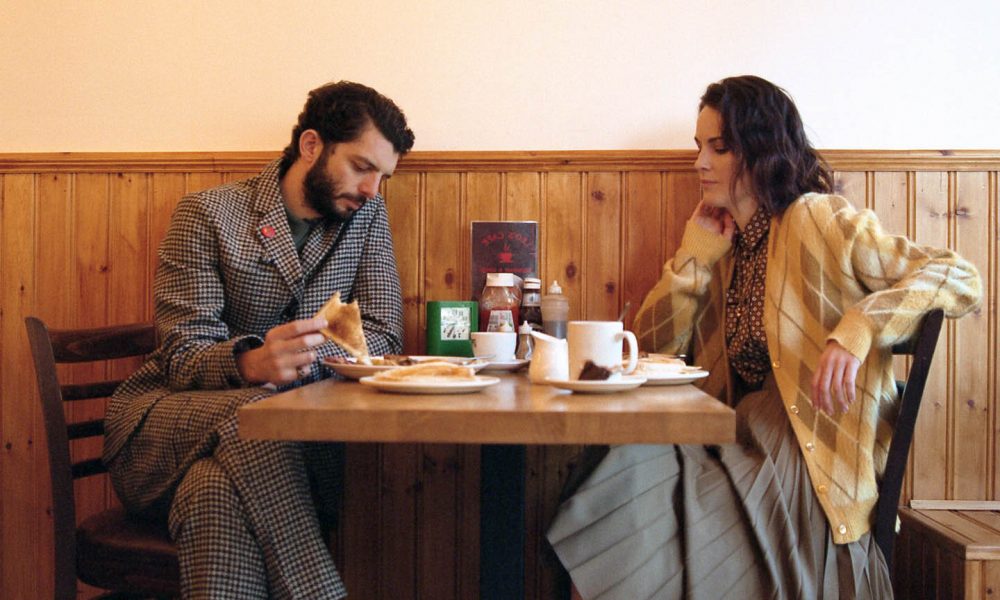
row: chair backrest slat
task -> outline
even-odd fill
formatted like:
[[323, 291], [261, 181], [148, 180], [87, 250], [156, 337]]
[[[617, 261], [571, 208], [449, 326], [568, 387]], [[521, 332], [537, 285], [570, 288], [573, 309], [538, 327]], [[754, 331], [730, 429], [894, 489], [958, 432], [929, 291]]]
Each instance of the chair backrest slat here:
[[104, 432], [104, 427], [103, 420], [97, 420], [93, 420], [78, 422], [67, 425], [67, 435], [69, 440], [83, 439], [89, 437], [101, 436]]
[[93, 458], [73, 463], [71, 470], [73, 478], [77, 479], [107, 472], [107, 470], [100, 458]]
[[63, 401], [74, 401], [110, 397], [123, 380], [117, 379], [112, 380], [96, 382], [84, 384], [67, 384], [61, 386]]
[[150, 323], [140, 323], [117, 326], [75, 330], [49, 330], [56, 363], [67, 363], [89, 362], [136, 356], [150, 353], [156, 346], [156, 330]]
[[879, 486], [879, 496], [876, 507], [874, 531], [875, 538], [891, 570], [897, 513], [902, 484], [921, 400], [943, 320], [943, 311], [939, 309], [927, 313], [917, 332], [912, 338], [893, 347], [893, 353], [899, 355], [912, 355], [911, 365], [902, 388], [899, 409], [888, 453], [886, 468]]

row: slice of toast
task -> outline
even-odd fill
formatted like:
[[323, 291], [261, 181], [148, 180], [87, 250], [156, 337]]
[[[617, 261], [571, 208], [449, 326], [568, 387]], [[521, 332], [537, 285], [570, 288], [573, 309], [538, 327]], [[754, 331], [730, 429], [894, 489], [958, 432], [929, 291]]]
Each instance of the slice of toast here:
[[381, 371], [375, 374], [374, 378], [383, 381], [425, 381], [448, 380], [475, 380], [476, 376], [473, 368], [444, 361], [433, 361]]
[[362, 364], [371, 364], [363, 329], [359, 306], [356, 300], [347, 305], [340, 301], [340, 293], [338, 290], [327, 302], [316, 315], [322, 315], [328, 323], [327, 327], [320, 330], [322, 334], [343, 348]]

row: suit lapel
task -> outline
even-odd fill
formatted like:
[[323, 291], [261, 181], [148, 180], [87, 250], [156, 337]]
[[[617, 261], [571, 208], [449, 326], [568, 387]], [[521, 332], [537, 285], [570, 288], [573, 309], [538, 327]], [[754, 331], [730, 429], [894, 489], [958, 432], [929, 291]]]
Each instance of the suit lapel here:
[[292, 239], [284, 204], [277, 178], [278, 161], [276, 161], [263, 173], [262, 184], [256, 191], [255, 209], [259, 216], [254, 234], [261, 247], [260, 261], [274, 266], [283, 279], [296, 300], [301, 301], [304, 285], [304, 271]]

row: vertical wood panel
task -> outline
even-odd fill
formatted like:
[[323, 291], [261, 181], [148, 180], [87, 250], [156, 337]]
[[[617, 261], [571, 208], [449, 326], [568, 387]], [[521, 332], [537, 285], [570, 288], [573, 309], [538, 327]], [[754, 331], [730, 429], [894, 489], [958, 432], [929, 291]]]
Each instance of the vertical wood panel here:
[[622, 207], [624, 225], [623, 234], [622, 303], [631, 302], [630, 314], [625, 316], [625, 323], [629, 324], [636, 314], [645, 294], [658, 280], [661, 272], [664, 238], [660, 232], [663, 221], [663, 178], [660, 172], [625, 173], [625, 200]]
[[[988, 489], [989, 447], [990, 430], [987, 380], [989, 369], [983, 358], [988, 356], [990, 317], [986, 311], [979, 310], [954, 323], [955, 346], [954, 365], [961, 366], [961, 374], [955, 380], [954, 433], [954, 461], [948, 468], [953, 471], [954, 498], [961, 499], [985, 498]], [[987, 253], [990, 246], [988, 179], [986, 173], [958, 173], [954, 206], [955, 222], [955, 250], [976, 265], [980, 272], [989, 278], [990, 258]]]
[[834, 192], [843, 196], [856, 208], [861, 209], [868, 207], [867, 173], [863, 172], [835, 172], [834, 177]]
[[342, 562], [338, 563], [345, 585], [354, 597], [362, 600], [378, 598], [380, 590], [379, 579], [381, 575], [384, 548], [380, 539], [373, 539], [373, 532], [382, 533], [380, 506], [380, 499], [384, 484], [382, 480], [383, 466], [381, 462], [380, 445], [372, 443], [350, 443], [345, 446], [345, 488], [343, 492], [343, 513], [337, 521]]
[[[109, 216], [110, 212], [109, 177], [104, 174], [81, 174], [76, 176], [76, 183], [70, 211], [73, 221], [68, 225], [67, 238], [74, 240], [69, 263], [67, 284], [61, 298], [73, 307], [71, 316], [53, 321], [53, 326], [66, 327], [89, 327], [107, 324], [109, 304], [108, 274], [113, 266], [109, 252]], [[77, 479], [74, 483], [78, 519], [86, 518], [106, 508], [109, 499], [107, 475]], [[102, 418], [104, 406], [102, 399], [73, 403], [69, 408], [71, 422]], [[80, 364], [66, 368], [71, 381], [84, 382], [104, 378], [108, 369], [105, 364]], [[101, 440], [90, 439], [72, 442], [73, 460], [79, 460], [100, 456]], [[132, 283], [133, 295], [139, 294], [144, 304], [145, 288], [144, 281], [140, 278]], [[122, 255], [117, 262], [125, 262], [129, 259]], [[142, 256], [144, 268], [146, 257]], [[39, 290], [46, 289], [40, 285]]]
[[[5, 206], [4, 199], [4, 175], [0, 175], [0, 233], [4, 233], [4, 210]], [[3, 269], [6, 252], [4, 245], [0, 242], [0, 290], [5, 290], [9, 282], [5, 278]], [[0, 495], [0, 548], [5, 548], [4, 505], [3, 496]], [[2, 424], [4, 419], [5, 402], [0, 401], [0, 448], [5, 440]], [[0, 347], [0, 394], [4, 394], [3, 383], [3, 377], [5, 361], [2, 360], [2, 347]], [[4, 474], [4, 466], [0, 460], [0, 494], [6, 491], [5, 484], [7, 480]], [[0, 566], [0, 595], [5, 588], [4, 581], [4, 569]], [[0, 342], [4, 329], [4, 322], [2, 312], [0, 310]], [[6, 452], [0, 449], [0, 456], [6, 457]], [[0, 561], [3, 557], [3, 551], [0, 550]], [[4, 296], [0, 296], [0, 301], [6, 300]]]
[[[460, 546], [457, 535], [461, 529], [459, 524], [460, 508], [457, 503], [460, 498], [458, 480], [461, 475], [459, 446], [446, 444], [422, 444], [421, 481], [417, 515], [418, 529], [417, 542], [418, 546], [417, 585], [421, 595], [431, 598], [446, 600], [457, 598], [458, 585], [457, 551]], [[441, 552], [446, 548], [453, 551]]]
[[582, 317], [580, 271], [583, 262], [582, 222], [583, 218], [581, 207], [582, 182], [580, 173], [560, 173], [547, 173], [545, 185], [545, 222], [539, 227], [550, 230], [551, 234], [545, 236], [546, 265], [543, 280], [544, 293], [553, 281], [558, 281], [569, 301], [569, 320], [578, 319]]
[[424, 291], [421, 272], [421, 258], [423, 233], [420, 216], [422, 209], [420, 190], [421, 179], [419, 174], [401, 173], [387, 181], [385, 198], [402, 291], [404, 307], [404, 351], [411, 353], [423, 353], [423, 313]]
[[26, 352], [27, 342], [23, 322], [24, 317], [34, 312], [36, 239], [36, 195], [34, 175], [5, 175], [3, 182], [2, 265], [4, 285], [1, 291], [3, 301], [1, 338], [3, 350], [2, 380], [3, 404], [2, 440], [3, 552], [0, 568], [4, 588], [0, 596], [8, 598], [35, 598], [43, 596], [51, 587], [41, 582], [38, 572], [51, 572], [52, 558], [43, 552], [50, 546], [51, 535], [42, 531], [49, 523], [43, 518], [49, 501], [36, 495], [39, 480], [46, 476], [46, 461], [38, 457], [44, 450], [41, 443], [35, 444], [34, 432], [41, 417], [34, 400], [35, 388], [30, 358]]
[[472, 298], [481, 293], [481, 289], [472, 290], [474, 278], [471, 272], [471, 222], [476, 221], [498, 221], [502, 219], [504, 203], [501, 198], [501, 190], [503, 186], [503, 176], [499, 173], [468, 173], [466, 177], [465, 213], [466, 217], [461, 227], [459, 238], [461, 240], [462, 260], [461, 276], [462, 282], [460, 289], [463, 295], [459, 299], [467, 299]]
[[[149, 283], [147, 290], [147, 307], [153, 307], [153, 286], [158, 260], [157, 251], [168, 229], [175, 208], [185, 191], [186, 180], [184, 173], [151, 173], [151, 192], [149, 202], [149, 220], [148, 231], [151, 254], [149, 262], [147, 266], [146, 279]], [[152, 310], [148, 313], [152, 319]]]
[[[949, 406], [948, 365], [950, 361], [947, 331], [946, 327], [939, 338], [926, 385], [917, 422], [913, 444], [911, 471], [912, 481], [912, 498], [947, 499], [948, 486], [946, 478], [941, 475], [947, 473], [948, 457], [947, 441]], [[939, 247], [948, 247], [949, 239], [948, 173], [916, 173], [915, 214], [915, 241], [921, 244]]]
[[378, 508], [381, 514], [379, 536], [375, 541], [381, 548], [379, 559], [379, 591], [378, 598], [416, 598], [419, 578], [417, 557], [418, 547], [417, 497], [422, 485], [419, 466], [420, 448], [414, 444], [382, 444], [382, 458], [381, 471], [382, 485]]
[[591, 173], [588, 178], [588, 193], [586, 207], [586, 232], [584, 236], [586, 251], [583, 273], [585, 317], [592, 320], [615, 320], [620, 308], [621, 248], [621, 173], [617, 172]]
[[662, 226], [664, 242], [662, 246], [660, 261], [661, 265], [673, 256], [680, 244], [684, 229], [700, 199], [700, 185], [697, 173], [688, 171], [672, 172], [665, 174], [666, 184], [665, 208]]

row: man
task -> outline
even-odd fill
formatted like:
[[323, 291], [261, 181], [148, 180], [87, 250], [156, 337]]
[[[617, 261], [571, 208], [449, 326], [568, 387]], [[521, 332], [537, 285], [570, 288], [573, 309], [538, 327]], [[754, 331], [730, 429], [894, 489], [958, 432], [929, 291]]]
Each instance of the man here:
[[320, 359], [347, 353], [319, 334], [326, 320], [312, 317], [333, 293], [359, 302], [367, 344], [373, 354], [398, 353], [402, 346], [402, 299], [384, 201], [377, 193], [381, 179], [390, 177], [400, 157], [411, 149], [414, 139], [402, 112], [392, 101], [360, 83], [340, 82], [313, 89], [283, 155], [256, 177], [184, 197], [177, 207], [160, 250], [154, 290], [156, 319], [161, 345], [148, 362], [118, 389], [107, 410], [104, 455], [117, 493], [130, 512], [166, 517], [179, 554], [183, 595], [187, 598], [339, 598], [347, 594], [323, 540], [320, 523], [329, 502], [314, 505], [313, 498], [329, 499], [339, 488], [340, 445], [242, 441], [237, 434], [236, 409], [274, 392], [330, 375]]

